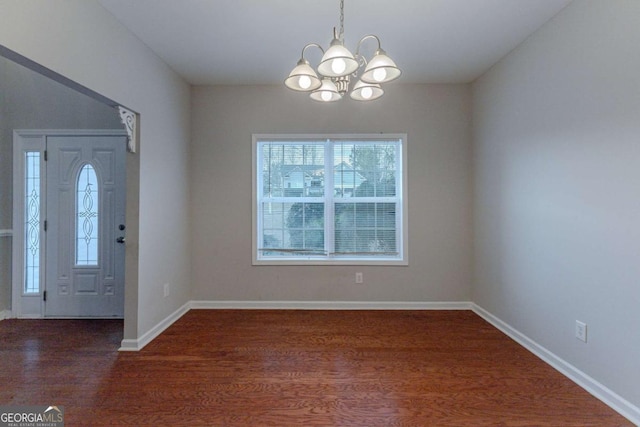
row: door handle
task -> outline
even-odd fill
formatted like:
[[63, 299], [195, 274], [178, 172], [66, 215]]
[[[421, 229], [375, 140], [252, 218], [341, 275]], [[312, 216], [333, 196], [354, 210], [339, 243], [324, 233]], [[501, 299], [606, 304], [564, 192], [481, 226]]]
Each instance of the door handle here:
[[125, 237], [121, 236], [119, 237], [117, 237], [116, 240], [117, 243], [121, 243], [121, 244], [125, 243]]

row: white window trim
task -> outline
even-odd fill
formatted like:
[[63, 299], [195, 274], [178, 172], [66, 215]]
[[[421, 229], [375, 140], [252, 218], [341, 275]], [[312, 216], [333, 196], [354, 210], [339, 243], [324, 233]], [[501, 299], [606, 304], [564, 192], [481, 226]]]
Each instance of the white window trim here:
[[[379, 133], [377, 134], [252, 134], [252, 265], [364, 265], [387, 266], [408, 266], [408, 212], [407, 135], [400, 133]], [[401, 212], [399, 217], [402, 222], [400, 256], [395, 260], [362, 257], [337, 259], [315, 258], [313, 256], [264, 260], [258, 258], [259, 241], [258, 232], [258, 159], [257, 146], [259, 142], [267, 140], [294, 141], [317, 140], [335, 140], [378, 140], [382, 141], [401, 140], [401, 156], [400, 163], [402, 178], [402, 186], [396, 190], [401, 192]], [[327, 209], [326, 221], [333, 221], [333, 209]], [[329, 234], [324, 237], [333, 240], [333, 236]], [[368, 200], [363, 198], [357, 200], [364, 203]], [[382, 201], [379, 197], [375, 199], [376, 203]], [[307, 200], [299, 198], [295, 201], [303, 201]], [[319, 201], [316, 197], [314, 201]]]

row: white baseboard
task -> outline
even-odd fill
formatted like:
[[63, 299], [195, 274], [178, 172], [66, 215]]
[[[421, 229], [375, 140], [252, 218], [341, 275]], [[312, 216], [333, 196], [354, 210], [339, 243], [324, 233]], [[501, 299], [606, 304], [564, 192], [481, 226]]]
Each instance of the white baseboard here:
[[597, 381], [526, 336], [503, 321], [481, 307], [474, 303], [471, 308], [474, 312], [548, 364], [573, 381], [581, 387], [635, 424], [640, 426], [640, 409]]
[[145, 347], [149, 343], [158, 336], [182, 316], [190, 310], [190, 302], [187, 302], [160, 322], [155, 326], [137, 339], [123, 339], [119, 351], [138, 351]]
[[228, 300], [224, 301], [191, 301], [191, 309], [271, 309], [314, 310], [470, 310], [473, 303], [464, 301], [460, 302], [380, 302], [371, 301], [367, 302], [351, 301], [233, 301]]
[[380, 302], [314, 301], [189, 301], [150, 330], [137, 339], [123, 339], [119, 351], [139, 351], [191, 309], [288, 309], [311, 310], [471, 310], [472, 302]]
[[12, 318], [12, 312], [9, 310], [3, 310], [1, 311], [0, 312], [0, 321], [6, 319]]

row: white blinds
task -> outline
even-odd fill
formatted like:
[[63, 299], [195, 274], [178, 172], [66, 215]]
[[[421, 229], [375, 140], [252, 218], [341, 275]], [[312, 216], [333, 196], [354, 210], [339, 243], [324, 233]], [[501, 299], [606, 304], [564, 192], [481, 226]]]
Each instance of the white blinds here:
[[257, 144], [257, 201], [258, 259], [300, 258], [309, 259], [369, 258], [398, 259], [402, 245], [402, 205], [401, 140], [359, 139], [355, 140], [345, 139], [301, 140], [260, 140]]

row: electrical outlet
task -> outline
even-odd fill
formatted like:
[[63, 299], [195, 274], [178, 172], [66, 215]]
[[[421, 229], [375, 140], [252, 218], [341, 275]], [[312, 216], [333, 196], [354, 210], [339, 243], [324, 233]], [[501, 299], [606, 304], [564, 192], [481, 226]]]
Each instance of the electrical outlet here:
[[576, 320], [575, 330], [575, 334], [576, 338], [586, 343], [587, 341], [587, 327], [586, 323]]
[[169, 283], [165, 283], [164, 286], [164, 297], [168, 297], [170, 293], [170, 288]]
[[355, 275], [355, 283], [358, 284], [362, 284], [363, 282], [363, 273], [361, 272], [356, 272]]

